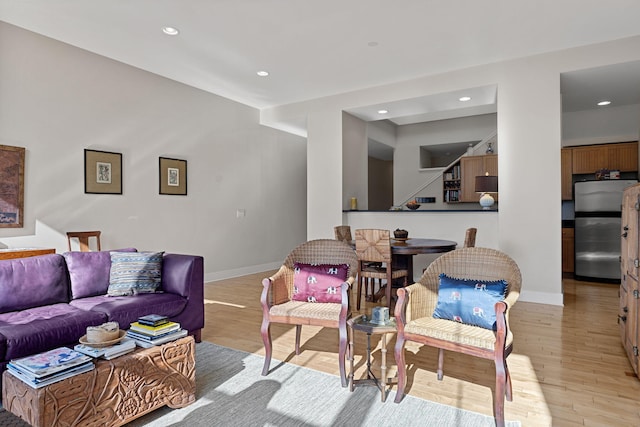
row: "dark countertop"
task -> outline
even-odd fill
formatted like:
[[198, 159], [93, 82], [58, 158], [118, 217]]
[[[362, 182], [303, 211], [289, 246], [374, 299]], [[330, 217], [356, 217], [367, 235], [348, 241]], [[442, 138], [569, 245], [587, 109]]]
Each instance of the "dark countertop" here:
[[562, 228], [574, 228], [575, 226], [575, 220], [562, 220]]
[[342, 213], [353, 213], [357, 212], [372, 213], [372, 212], [379, 213], [418, 213], [422, 212], [437, 213], [457, 213], [474, 212], [478, 212], [497, 213], [498, 209], [484, 210], [480, 208], [478, 209], [448, 209], [450, 210], [442, 209], [437, 209], [429, 210], [425, 209], [411, 210], [400, 210], [396, 211], [392, 210], [343, 210]]

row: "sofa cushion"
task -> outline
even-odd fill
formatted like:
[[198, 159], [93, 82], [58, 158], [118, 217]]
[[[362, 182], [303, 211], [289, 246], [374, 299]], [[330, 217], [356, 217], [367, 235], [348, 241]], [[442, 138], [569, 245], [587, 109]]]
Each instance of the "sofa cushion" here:
[[94, 326], [102, 324], [107, 320], [104, 313], [81, 310], [68, 304], [64, 303], [33, 308], [9, 313], [0, 314], [0, 335], [6, 338], [6, 353], [3, 360], [9, 360], [30, 355], [64, 345], [76, 343], [80, 337], [86, 334], [86, 326]]
[[69, 301], [69, 286], [65, 262], [63, 257], [58, 254], [50, 254], [41, 256], [0, 261], [0, 313], [4, 313]]
[[341, 303], [342, 299], [341, 285], [347, 279], [349, 264], [332, 265], [324, 264], [314, 265], [299, 263], [294, 263], [294, 289], [292, 299], [295, 301], [302, 301], [316, 303]]
[[136, 252], [136, 248], [126, 248], [113, 251], [85, 252], [67, 252], [63, 254], [67, 264], [71, 285], [71, 294], [73, 299], [106, 294], [109, 286], [110, 271], [111, 265], [111, 252]]
[[133, 296], [97, 296], [73, 300], [70, 304], [82, 310], [99, 312], [107, 316], [108, 321], [117, 321], [122, 329], [128, 329], [131, 323], [136, 321], [139, 317], [149, 314], [156, 314], [165, 315], [171, 318], [180, 314], [185, 309], [188, 299], [171, 293], [155, 293], [153, 294], [141, 294]]
[[437, 305], [433, 314], [434, 318], [452, 320], [470, 325], [477, 326], [487, 329], [494, 329], [496, 320], [494, 304], [504, 299], [508, 283], [504, 280], [491, 281], [468, 279], [458, 279], [449, 277], [444, 274], [440, 274]]
[[111, 296], [118, 296], [133, 295], [145, 293], [154, 293], [161, 285], [162, 266], [163, 252], [142, 252], [130, 253], [112, 252], [111, 257], [110, 282], [109, 283], [107, 294]]

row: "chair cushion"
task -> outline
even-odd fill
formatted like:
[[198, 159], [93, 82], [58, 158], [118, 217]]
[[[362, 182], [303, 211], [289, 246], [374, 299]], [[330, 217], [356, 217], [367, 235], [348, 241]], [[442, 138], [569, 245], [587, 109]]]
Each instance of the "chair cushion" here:
[[[414, 334], [433, 338], [449, 342], [491, 350], [495, 348], [496, 337], [493, 331], [475, 326], [463, 324], [442, 319], [438, 319], [430, 317], [426, 317], [413, 320], [407, 323], [404, 328], [405, 333]], [[508, 329], [505, 346], [507, 347], [511, 345], [513, 341], [513, 333]]]
[[130, 253], [118, 252], [111, 253], [110, 283], [108, 287], [107, 294], [111, 296], [124, 296], [145, 293], [155, 293], [161, 285], [162, 265], [163, 252], [134, 252]]
[[[74, 251], [64, 253], [63, 256], [65, 258], [71, 283], [71, 291], [73, 299], [106, 294], [109, 286], [111, 262], [110, 251], [88, 252], [80, 252]], [[117, 252], [136, 252], [135, 248], [118, 249]]]
[[324, 264], [313, 265], [300, 263], [294, 263], [294, 287], [292, 299], [295, 301], [302, 301], [316, 303], [341, 303], [342, 299], [341, 290], [341, 284], [346, 281], [349, 265], [345, 264], [334, 265]]
[[298, 301], [289, 301], [285, 303], [272, 306], [269, 311], [270, 316], [287, 317], [295, 317], [320, 320], [325, 321], [333, 321], [338, 322], [339, 320], [341, 309], [341, 304], [327, 303], [310, 303]]
[[443, 273], [439, 277], [439, 284], [437, 304], [433, 314], [434, 318], [444, 319], [481, 327], [487, 329], [494, 329], [496, 320], [494, 304], [504, 299], [507, 284], [505, 280], [485, 281], [469, 279], [458, 279], [449, 277]]

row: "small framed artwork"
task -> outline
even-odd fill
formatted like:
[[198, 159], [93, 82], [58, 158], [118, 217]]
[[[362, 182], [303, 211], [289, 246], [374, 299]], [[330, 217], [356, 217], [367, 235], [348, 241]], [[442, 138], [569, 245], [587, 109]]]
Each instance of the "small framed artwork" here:
[[159, 194], [172, 195], [187, 195], [187, 161], [184, 160], [160, 157], [159, 160]]
[[117, 153], [85, 149], [84, 174], [85, 172], [85, 193], [94, 194], [122, 194], [122, 153]]
[[20, 228], [24, 227], [24, 180], [25, 158], [25, 148], [19, 147], [0, 145], [0, 228]]

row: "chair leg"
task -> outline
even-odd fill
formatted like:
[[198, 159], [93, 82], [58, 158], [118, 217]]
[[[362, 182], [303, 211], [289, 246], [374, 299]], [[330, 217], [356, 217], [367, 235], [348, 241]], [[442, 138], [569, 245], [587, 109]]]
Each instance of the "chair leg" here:
[[356, 307], [359, 312], [361, 305], [361, 303], [362, 283], [364, 279], [359, 273], [358, 278], [357, 297], [357, 302]]
[[440, 382], [443, 378], [443, 374], [444, 356], [444, 349], [440, 348], [438, 350], [438, 363], [437, 374], [437, 378]]
[[[495, 361], [496, 369], [496, 380], [494, 400], [494, 413], [496, 425], [498, 427], [504, 427], [505, 423], [504, 416], [505, 387], [507, 383], [506, 368], [506, 361], [503, 359], [496, 359]], [[508, 394], [511, 394], [510, 390]]]
[[505, 361], [506, 382], [506, 397], [507, 401], [511, 402], [512, 400], [512, 386], [510, 374], [506, 360]]
[[347, 387], [347, 382], [346, 369], [345, 362], [346, 364], [347, 343], [348, 333], [347, 335], [346, 321], [344, 325], [340, 325], [339, 330], [339, 367], [340, 371], [341, 383], [342, 387]]
[[295, 354], [298, 355], [300, 354], [300, 342], [302, 325], [296, 325], [296, 335], [295, 350]]
[[268, 319], [263, 319], [261, 330], [261, 335], [264, 343], [265, 351], [265, 359], [263, 368], [262, 372], [262, 376], [266, 376], [269, 372], [270, 363], [272, 355], [272, 344], [270, 332], [270, 323]]
[[398, 378], [396, 395], [394, 401], [396, 403], [400, 403], [404, 396], [404, 392], [406, 384], [406, 365], [405, 361], [404, 348], [405, 340], [403, 336], [398, 335], [396, 339], [396, 343], [394, 351], [395, 360], [397, 365], [397, 372]]

